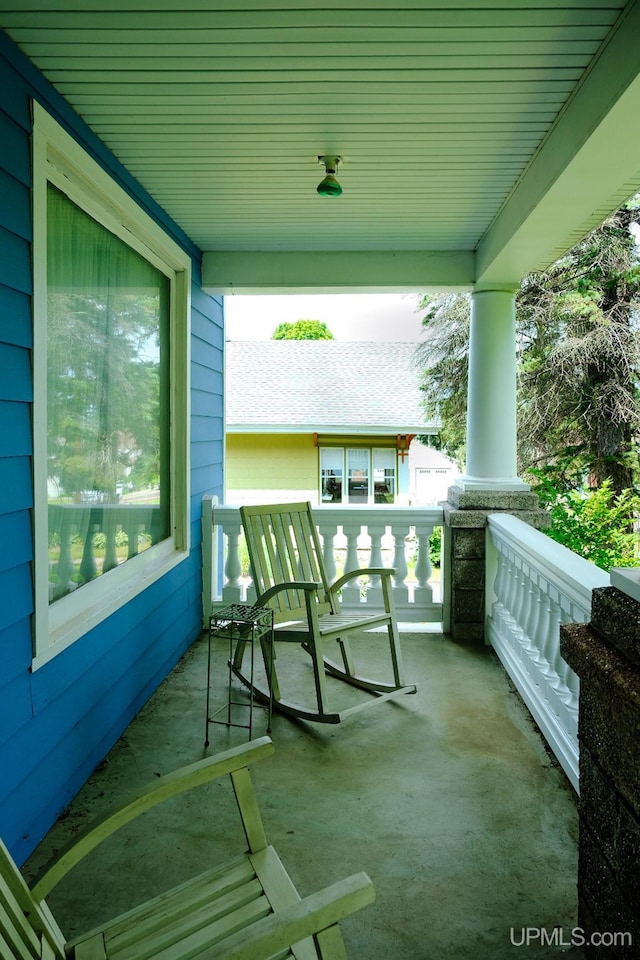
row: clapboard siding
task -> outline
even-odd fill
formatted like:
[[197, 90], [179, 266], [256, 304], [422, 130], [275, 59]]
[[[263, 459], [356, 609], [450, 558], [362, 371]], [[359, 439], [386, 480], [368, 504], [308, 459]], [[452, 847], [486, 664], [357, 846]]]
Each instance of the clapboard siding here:
[[0, 285], [0, 341], [18, 346], [32, 347], [33, 337], [30, 300], [23, 293], [5, 285]]
[[5, 228], [30, 241], [31, 237], [30, 208], [30, 191], [28, 186], [7, 172], [0, 170], [0, 207], [2, 211], [2, 221]]
[[[30, 563], [24, 562], [14, 565], [0, 572], [0, 597], [4, 599], [0, 606], [0, 631], [30, 616], [33, 612], [32, 580]], [[31, 647], [31, 635], [29, 626], [29, 651]], [[0, 651], [0, 662], [3, 658], [5, 651]]]
[[30, 352], [23, 346], [0, 343], [0, 368], [2, 372], [2, 377], [0, 381], [0, 400], [31, 402], [33, 396], [30, 357]]
[[26, 509], [0, 515], [0, 543], [4, 546], [0, 553], [0, 572], [31, 561], [33, 554], [32, 534], [30, 514]]
[[24, 668], [25, 655], [29, 651], [24, 649], [25, 632], [22, 624], [19, 622], [0, 632], [0, 649], [3, 658], [2, 673], [5, 680], [0, 698], [0, 718], [1, 744], [10, 741], [18, 729], [30, 721], [32, 715], [30, 701], [30, 684], [29, 675]]
[[[216, 300], [211, 301], [200, 290], [192, 299], [191, 429], [192, 433], [192, 448], [191, 467], [192, 489], [191, 530], [192, 542], [201, 542], [201, 498], [210, 489], [212, 482], [210, 474], [213, 470], [213, 487], [222, 490], [223, 443], [217, 443], [224, 435], [223, 407], [223, 362], [224, 326], [222, 301]], [[215, 322], [210, 322], [202, 307], [214, 308]]]
[[[83, 674], [78, 680], [75, 707], [83, 716], [82, 725], [72, 721], [64, 691], [67, 685], [58, 680], [56, 695], [52, 697], [44, 683], [35, 691], [33, 720], [24, 724], [0, 750], [0, 763], [5, 770], [18, 763], [21, 755], [37, 756], [39, 761], [26, 772], [26, 781], [19, 784], [15, 794], [20, 797], [21, 813], [27, 834], [35, 831], [42, 816], [40, 792], [44, 783], [54, 786], [49, 801], [57, 817], [86, 778], [85, 760], [88, 748], [102, 757], [121, 732], [122, 722], [129, 723], [175, 663], [175, 634], [181, 627], [181, 614], [168, 619], [169, 604], [160, 604], [148, 613], [148, 646], [153, 646], [154, 661], [157, 665], [153, 672], [149, 671], [149, 649], [140, 647], [138, 634], [122, 634], [117, 645], [100, 659], [104, 670]], [[110, 682], [110, 662], [117, 653], [127, 667], [116, 685]], [[10, 795], [4, 799], [8, 808], [14, 798]], [[113, 723], [105, 725], [105, 718], [112, 718]], [[146, 682], [141, 686], [140, 680], [143, 675]], [[4, 817], [0, 803], [0, 818]], [[186, 599], [184, 589], [181, 598]]]
[[2, 169], [6, 176], [11, 176], [16, 182], [30, 188], [30, 161], [29, 140], [25, 141], [24, 130], [0, 110], [0, 141], [2, 145]]
[[[12, 231], [6, 229], [0, 222], [0, 250], [2, 254], [0, 261], [0, 283], [26, 294], [32, 294], [32, 280], [30, 250], [30, 243], [24, 236], [20, 236]], [[25, 224], [24, 228], [27, 236], [30, 228], [30, 224]]]
[[7, 401], [0, 400], [0, 449], [2, 456], [13, 457], [30, 456], [32, 452], [31, 423], [30, 416], [30, 406], [26, 403]]
[[[94, 135], [13, 44], [0, 32], [0, 331], [0, 536], [5, 547], [0, 567], [0, 813], [0, 833], [20, 863], [24, 860], [199, 632], [202, 620], [201, 599], [200, 503], [203, 493], [222, 494], [222, 303], [205, 295], [200, 288], [200, 251]], [[190, 424], [193, 435], [190, 526], [192, 540], [189, 558], [37, 671], [31, 673], [31, 618], [34, 603], [32, 579], [32, 366], [31, 177], [30, 144], [32, 96], [40, 102], [192, 258], [192, 379], [198, 397]]]
[[8, 456], [0, 458], [0, 490], [3, 494], [0, 498], [0, 514], [22, 509], [30, 509], [33, 505], [33, 495], [31, 477], [31, 461], [29, 456]]

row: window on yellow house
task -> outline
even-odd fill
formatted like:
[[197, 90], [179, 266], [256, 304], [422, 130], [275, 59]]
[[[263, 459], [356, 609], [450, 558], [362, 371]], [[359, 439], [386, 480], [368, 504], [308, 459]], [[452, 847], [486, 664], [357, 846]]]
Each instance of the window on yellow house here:
[[344, 503], [359, 504], [394, 503], [397, 489], [396, 460], [396, 453], [394, 448], [342, 447], [320, 447], [320, 498], [322, 503]]

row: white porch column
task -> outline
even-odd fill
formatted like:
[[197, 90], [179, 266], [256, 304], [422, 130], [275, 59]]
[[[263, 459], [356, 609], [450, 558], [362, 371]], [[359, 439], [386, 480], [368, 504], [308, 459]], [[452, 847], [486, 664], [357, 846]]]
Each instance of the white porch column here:
[[515, 290], [497, 289], [476, 291], [472, 294], [469, 354], [467, 429], [467, 458], [466, 471], [456, 482], [456, 486], [465, 490], [529, 490], [529, 485], [518, 479], [516, 471], [516, 349], [515, 330]]

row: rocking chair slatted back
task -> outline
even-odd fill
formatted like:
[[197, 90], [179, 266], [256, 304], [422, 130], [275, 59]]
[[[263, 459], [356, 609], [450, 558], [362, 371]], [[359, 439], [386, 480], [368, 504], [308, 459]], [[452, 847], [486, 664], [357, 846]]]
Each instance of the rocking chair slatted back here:
[[[317, 616], [336, 612], [324, 567], [319, 536], [308, 503], [279, 504], [276, 512], [271, 506], [246, 506], [240, 508], [257, 596], [262, 597], [272, 588], [283, 583], [312, 582], [318, 585]], [[274, 621], [278, 623], [305, 618], [307, 611], [304, 590], [292, 589], [278, 592], [268, 600], [274, 611]]]

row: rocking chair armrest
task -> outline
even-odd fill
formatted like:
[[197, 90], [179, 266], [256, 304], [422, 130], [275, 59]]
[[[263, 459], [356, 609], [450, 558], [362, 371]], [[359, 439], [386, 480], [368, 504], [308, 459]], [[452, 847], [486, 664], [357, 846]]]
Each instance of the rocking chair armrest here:
[[217, 960], [264, 960], [315, 934], [321, 936], [323, 932], [375, 900], [375, 888], [366, 873], [361, 872], [334, 883], [320, 891], [290, 904], [259, 920], [247, 928], [232, 934], [223, 941], [218, 948], [214, 946], [208, 956]]
[[90, 852], [117, 830], [148, 810], [175, 796], [246, 767], [272, 754], [275, 748], [270, 738], [265, 736], [190, 764], [163, 776], [153, 783], [135, 792], [124, 805], [114, 805], [99, 818], [89, 823], [83, 831], [62, 847], [58, 854], [40, 871], [31, 887], [31, 891], [37, 902], [41, 902], [61, 879]]
[[346, 573], [336, 580], [330, 587], [330, 593], [333, 593], [340, 589], [343, 585], [351, 580], [361, 576], [379, 576], [388, 577], [395, 576], [396, 572], [395, 568], [386, 568], [369, 567], [350, 571]]
[[310, 593], [318, 591], [323, 586], [321, 582], [309, 581], [290, 581], [279, 583], [273, 586], [268, 589], [258, 597], [258, 604], [265, 605], [270, 601], [272, 597], [283, 591], [302, 590]]

